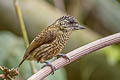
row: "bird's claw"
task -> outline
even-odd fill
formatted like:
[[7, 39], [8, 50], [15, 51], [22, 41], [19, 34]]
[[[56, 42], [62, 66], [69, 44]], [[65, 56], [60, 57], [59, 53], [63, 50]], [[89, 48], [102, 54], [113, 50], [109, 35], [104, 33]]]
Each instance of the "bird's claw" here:
[[45, 67], [46, 66], [47, 66], [51, 67], [52, 71], [52, 73], [53, 75], [56, 70], [55, 66], [54, 66], [48, 62], [43, 62], [46, 64], [42, 66], [41, 69]]
[[70, 61], [69, 57], [65, 54], [59, 54], [58, 53], [57, 58], [62, 57], [66, 59], [70, 62]]

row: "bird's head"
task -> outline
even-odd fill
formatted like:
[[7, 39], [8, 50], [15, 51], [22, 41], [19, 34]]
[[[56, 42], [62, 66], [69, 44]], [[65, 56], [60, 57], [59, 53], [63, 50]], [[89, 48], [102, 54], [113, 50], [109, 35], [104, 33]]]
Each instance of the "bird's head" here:
[[56, 20], [54, 24], [62, 30], [77, 30], [84, 29], [86, 28], [80, 25], [79, 24], [77, 20], [72, 16], [62, 16], [64, 17], [60, 17], [60, 18]]

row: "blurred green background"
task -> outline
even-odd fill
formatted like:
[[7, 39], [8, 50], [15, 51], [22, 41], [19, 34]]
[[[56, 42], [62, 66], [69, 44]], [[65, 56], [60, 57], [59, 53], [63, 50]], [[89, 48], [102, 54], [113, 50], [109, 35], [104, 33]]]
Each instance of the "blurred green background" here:
[[[62, 53], [66, 53], [71, 51], [81, 46], [101, 38], [118, 32], [120, 31], [120, 0], [18, 0], [20, 4], [22, 11], [25, 24], [30, 42], [31, 42], [36, 35], [40, 33], [41, 29], [42, 30], [53, 22], [60, 17], [67, 14], [74, 16], [79, 22], [81, 25], [85, 25], [87, 28], [86, 30], [78, 31], [73, 32], [67, 44], [62, 52]], [[84, 56], [72, 63], [66, 66], [66, 67], [56, 71], [54, 75], [51, 75], [44, 80], [120, 80], [120, 44], [116, 44], [111, 46], [104, 48], [86, 56]], [[24, 41], [22, 37], [21, 32], [13, 3], [13, 0], [0, 0], [0, 65], [3, 65], [9, 68], [16, 67], [22, 59], [23, 55], [24, 55], [25, 49]], [[32, 75], [29, 65], [28, 61], [27, 60], [21, 67], [19, 78], [18, 76], [16, 80], [25, 80]], [[41, 65], [34, 62], [36, 69], [39, 70]]]

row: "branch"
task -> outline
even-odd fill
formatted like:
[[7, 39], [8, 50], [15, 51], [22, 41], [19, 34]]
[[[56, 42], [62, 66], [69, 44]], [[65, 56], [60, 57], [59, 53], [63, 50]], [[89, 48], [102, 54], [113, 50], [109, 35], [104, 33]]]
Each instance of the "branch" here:
[[[14, 0], [14, 4], [16, 11], [16, 12], [20, 26], [22, 34], [23, 35], [24, 41], [26, 45], [27, 48], [29, 46], [29, 42], [27, 34], [25, 27], [24, 20], [23, 22], [23, 18], [19, 4], [17, 0]], [[30, 60], [30, 65], [33, 75], [35, 72], [32, 62]]]
[[[97, 40], [86, 45], [72, 51], [66, 54], [69, 58], [70, 60], [70, 62], [69, 62], [65, 59], [61, 57], [61, 58], [58, 59], [51, 63], [52, 65], [56, 67], [56, 69], [58, 69], [68, 64], [69, 64], [82, 56], [97, 50], [113, 44], [118, 43], [120, 42], [120, 33], [115, 33], [117, 34], [114, 34], [110, 36]], [[43, 68], [39, 71], [30, 77], [28, 80], [41, 80], [48, 76], [49, 74], [50, 76], [51, 71], [52, 71], [50, 67], [47, 66]]]

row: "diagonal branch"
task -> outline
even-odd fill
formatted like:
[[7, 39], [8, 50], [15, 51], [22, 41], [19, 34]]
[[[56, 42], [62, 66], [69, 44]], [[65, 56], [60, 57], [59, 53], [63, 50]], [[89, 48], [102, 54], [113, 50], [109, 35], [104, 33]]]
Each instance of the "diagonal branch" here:
[[[51, 63], [52, 65], [56, 67], [56, 69], [58, 69], [68, 64], [69, 64], [82, 56], [90, 53], [105, 47], [113, 44], [118, 43], [120, 42], [120, 33], [117, 33], [110, 36], [106, 37], [105, 37], [101, 39], [97, 40], [86, 45], [72, 51], [68, 53], [67, 54], [67, 55], [71, 61], [69, 62], [65, 59], [61, 57], [61, 58], [58, 59]], [[41, 80], [48, 76], [49, 74], [50, 76], [51, 71], [52, 71], [50, 67], [47, 66], [45, 67], [30, 77], [28, 80]]]

